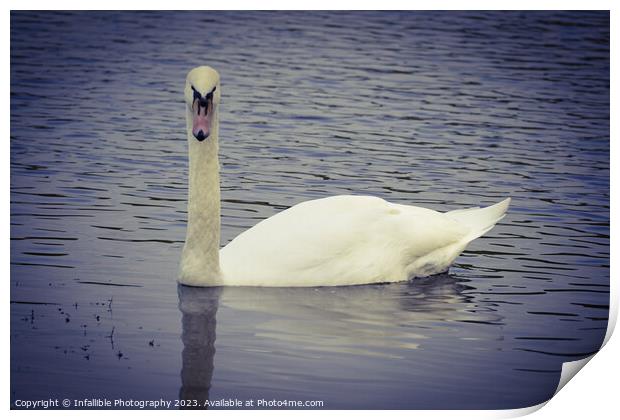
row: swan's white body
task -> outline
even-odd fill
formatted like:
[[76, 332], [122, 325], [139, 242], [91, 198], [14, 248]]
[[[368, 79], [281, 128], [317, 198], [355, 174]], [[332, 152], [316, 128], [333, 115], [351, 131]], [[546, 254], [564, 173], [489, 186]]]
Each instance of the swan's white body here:
[[[259, 223], [241, 234], [219, 251], [220, 207], [218, 137], [219, 75], [210, 67], [199, 67], [189, 72], [186, 90], [190, 170], [187, 238], [180, 263], [179, 282], [196, 286], [266, 286], [285, 287], [332, 286], [404, 281], [416, 277], [422, 277], [444, 272], [471, 241], [491, 229], [504, 215], [509, 205], [510, 198], [487, 208], [460, 210], [444, 213], [418, 207], [390, 203], [379, 198], [363, 196], [337, 196], [300, 203]], [[206, 108], [204, 118], [211, 118], [208, 138], [200, 142], [191, 134], [193, 105], [191, 90], [205, 93], [215, 89], [211, 108]]]

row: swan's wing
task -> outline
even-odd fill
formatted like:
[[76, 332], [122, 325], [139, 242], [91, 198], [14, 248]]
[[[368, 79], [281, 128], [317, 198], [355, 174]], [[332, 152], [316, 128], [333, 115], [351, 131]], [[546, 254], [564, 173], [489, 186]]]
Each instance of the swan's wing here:
[[392, 204], [376, 197], [354, 196], [337, 196], [301, 203], [263, 221], [241, 234], [220, 251], [220, 261], [226, 284], [234, 285], [307, 286], [357, 284], [407, 279], [407, 267], [418, 258], [460, 241], [470, 231], [454, 220], [436, 211], [417, 207]]

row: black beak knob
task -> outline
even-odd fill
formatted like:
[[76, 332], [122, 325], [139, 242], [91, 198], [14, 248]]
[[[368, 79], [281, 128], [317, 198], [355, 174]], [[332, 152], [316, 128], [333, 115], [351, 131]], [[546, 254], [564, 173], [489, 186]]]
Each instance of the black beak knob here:
[[205, 132], [204, 134], [203, 130], [200, 130], [198, 133], [194, 133], [195, 138], [199, 141], [202, 141], [207, 138], [206, 137]]

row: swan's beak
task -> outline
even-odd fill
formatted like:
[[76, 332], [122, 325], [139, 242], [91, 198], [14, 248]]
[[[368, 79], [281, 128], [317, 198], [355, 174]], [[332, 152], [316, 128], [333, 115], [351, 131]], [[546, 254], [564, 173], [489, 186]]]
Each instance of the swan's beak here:
[[213, 106], [212, 99], [205, 99], [201, 98], [199, 99], [195, 99], [192, 107], [193, 121], [192, 134], [198, 141], [202, 141], [209, 137], [210, 133], [212, 115], [213, 111]]

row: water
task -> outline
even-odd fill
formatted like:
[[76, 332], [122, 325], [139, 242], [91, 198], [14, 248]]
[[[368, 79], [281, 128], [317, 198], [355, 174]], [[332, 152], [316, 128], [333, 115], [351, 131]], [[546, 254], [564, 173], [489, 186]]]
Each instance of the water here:
[[[232, 13], [146, 12], [68, 13], [12, 12], [11, 21], [11, 400], [59, 398], [213, 399], [217, 398], [323, 400], [325, 408], [519, 408], [548, 400], [557, 385], [562, 362], [582, 358], [598, 350], [605, 333], [609, 307], [609, 12]], [[187, 70], [205, 63], [221, 73], [222, 246], [254, 223], [303, 200], [344, 193], [376, 195], [394, 202], [444, 210], [494, 203], [507, 196], [514, 198], [509, 214], [496, 228], [470, 245], [448, 274], [401, 284], [311, 289], [177, 288], [175, 276], [186, 227], [187, 159], [182, 91]]]

